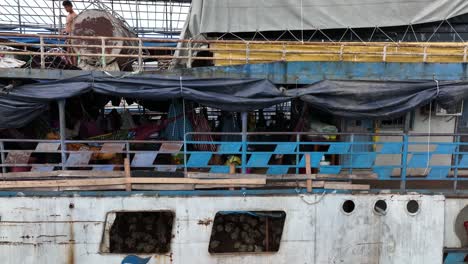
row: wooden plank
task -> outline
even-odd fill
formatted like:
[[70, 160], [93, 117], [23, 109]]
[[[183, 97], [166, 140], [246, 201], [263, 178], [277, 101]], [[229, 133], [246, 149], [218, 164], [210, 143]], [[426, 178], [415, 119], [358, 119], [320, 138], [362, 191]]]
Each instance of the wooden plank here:
[[346, 190], [368, 190], [370, 189], [370, 185], [364, 184], [352, 184], [348, 183], [332, 182], [326, 182], [324, 188], [327, 189]]
[[310, 175], [300, 174], [286, 174], [276, 175], [254, 174], [229, 174], [213, 173], [209, 173], [189, 172], [187, 175], [188, 178], [201, 179], [256, 179], [254, 178], [262, 179], [266, 178], [268, 180], [276, 180], [280, 181], [287, 180], [296, 180], [317, 179], [315, 174]]
[[[215, 185], [197, 184], [199, 185], [195, 185], [195, 189], [202, 189], [200, 190], [207, 189], [224, 189], [235, 190], [233, 187], [233, 185]], [[240, 188], [263, 188], [266, 186], [264, 185], [235, 185], [235, 187]]]
[[135, 184], [199, 184], [222, 185], [234, 185], [232, 186], [241, 185], [266, 185], [266, 179], [211, 179], [203, 180], [199, 179], [179, 178], [131, 178], [131, 182]]
[[196, 185], [190, 184], [135, 184], [133, 185], [132, 186], [133, 190], [194, 190], [195, 186]]
[[[91, 186], [71, 187], [58, 187], [57, 190], [60, 191], [104, 191], [119, 190], [123, 190], [125, 189], [125, 185], [109, 185], [107, 186]], [[30, 190], [32, 189], [27, 189]]]
[[[80, 186], [99, 186], [118, 185], [127, 184], [129, 180], [125, 178], [114, 178], [110, 179], [91, 179], [69, 180], [48, 180], [40, 181], [36, 180], [30, 181], [0, 181], [0, 189], [25, 188], [71, 187]], [[130, 178], [130, 183], [133, 184], [192, 184], [227, 185], [233, 186], [242, 185], [265, 185], [267, 180], [261, 179], [229, 179], [205, 180], [182, 178]]]
[[[305, 156], [306, 170], [306, 175], [310, 175], [312, 174], [311, 167], [311, 158], [310, 154], [306, 154]], [[311, 193], [312, 191], [312, 180], [307, 178], [306, 183], [307, 192]]]
[[349, 174], [351, 175], [343, 174], [317, 174], [316, 177], [318, 179], [344, 179], [359, 180], [363, 180], [378, 179], [378, 174], [374, 173], [363, 173], [361, 174]]
[[100, 171], [78, 170], [68, 170], [64, 171], [62, 170], [60, 171], [36, 172], [25, 172], [7, 173], [1, 174], [0, 172], [0, 177], [5, 179], [12, 178], [27, 178], [56, 177], [102, 177], [111, 178], [116, 177], [114, 178], [124, 177], [124, 171]]
[[[267, 182], [266, 188], [267, 187], [283, 187], [294, 188], [298, 187], [301, 188], [305, 188], [307, 187], [307, 183], [305, 182], [278, 182], [274, 181], [276, 182]], [[312, 184], [312, 188], [324, 188], [325, 184], [325, 181], [313, 181]]]
[[[230, 164], [229, 167], [229, 174], [235, 174], [236, 172], [236, 168], [235, 164]], [[230, 188], [228, 189], [230, 190], [234, 190], [234, 188], [232, 187]]]
[[124, 173], [126, 181], [126, 186], [125, 190], [127, 191], [131, 191], [132, 189], [131, 179], [130, 162], [128, 158], [125, 158], [124, 161]]
[[66, 187], [89, 186], [99, 186], [116, 185], [125, 184], [125, 179], [121, 178], [116, 179], [95, 179], [73, 180], [47, 180], [41, 181], [37, 180], [31, 181], [2, 181], [0, 184], [0, 189], [7, 189], [16, 188], [14, 189], [23, 188], [37, 188], [60, 187]]

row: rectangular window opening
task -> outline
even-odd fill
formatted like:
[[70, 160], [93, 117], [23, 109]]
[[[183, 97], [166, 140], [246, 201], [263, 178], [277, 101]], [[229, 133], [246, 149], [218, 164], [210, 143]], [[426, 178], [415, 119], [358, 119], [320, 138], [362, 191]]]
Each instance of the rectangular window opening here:
[[174, 219], [174, 213], [170, 211], [142, 211], [140, 212], [117, 212], [109, 213], [106, 225], [106, 230], [107, 234], [104, 235], [104, 253], [147, 254], [162, 254], [170, 252], [170, 247], [172, 236], [172, 231]]
[[224, 253], [256, 253], [277, 252], [279, 249], [285, 221], [286, 215], [285, 211], [223, 211], [217, 213], [214, 220], [209, 246], [209, 253], [215, 254]]

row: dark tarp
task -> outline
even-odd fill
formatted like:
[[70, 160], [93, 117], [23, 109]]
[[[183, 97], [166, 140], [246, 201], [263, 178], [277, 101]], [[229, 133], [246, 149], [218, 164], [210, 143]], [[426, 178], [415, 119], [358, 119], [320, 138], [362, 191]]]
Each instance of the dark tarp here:
[[150, 101], [164, 101], [181, 98], [197, 102], [204, 105], [226, 111], [234, 112], [251, 111], [264, 108], [290, 100], [268, 80], [256, 79], [205, 79], [153, 76], [131, 76], [123, 78], [108, 77], [104, 78], [97, 78], [90, 74], [69, 79], [21, 85], [12, 89], [6, 93], [0, 93], [0, 128], [20, 127], [38, 115], [47, 108], [49, 102], [81, 95], [92, 91], [101, 94]]
[[134, 76], [123, 78], [95, 78], [91, 74], [71, 79], [22, 85], [14, 88], [8, 93], [0, 94], [0, 128], [22, 127], [46, 109], [50, 101], [69, 98], [93, 91], [99, 94], [138, 99], [145, 101], [164, 101], [180, 98], [197, 102], [201, 104], [226, 111], [235, 112], [249, 111], [266, 108], [298, 97], [312, 107], [339, 116], [355, 119], [386, 119], [400, 116], [411, 110], [424, 105], [434, 100], [444, 108], [448, 108], [461, 100], [468, 99], [468, 81], [338, 81], [324, 80], [311, 85], [305, 88], [289, 90], [283, 93], [267, 80], [253, 79], [210, 79], [180, 78], [153, 76]]
[[356, 119], [386, 119], [400, 116], [411, 110], [424, 105], [435, 99], [443, 108], [448, 108], [461, 100], [468, 98], [468, 82], [464, 81], [380, 81], [338, 81], [324, 80], [311, 85], [306, 88], [301, 89], [289, 90], [286, 94], [291, 97], [300, 97], [300, 99], [308, 103], [313, 107], [330, 113], [334, 115]]

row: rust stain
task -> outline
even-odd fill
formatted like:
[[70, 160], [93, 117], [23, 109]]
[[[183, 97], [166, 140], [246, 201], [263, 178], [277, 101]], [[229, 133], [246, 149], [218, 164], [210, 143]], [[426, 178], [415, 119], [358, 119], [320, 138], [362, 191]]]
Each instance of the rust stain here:
[[202, 219], [198, 221], [198, 225], [202, 225], [209, 226], [213, 221], [212, 219], [208, 218], [204, 219]]
[[69, 241], [70, 243], [68, 249], [68, 257], [67, 264], [74, 264], [75, 262], [75, 252], [74, 227], [73, 220], [71, 216], [70, 215], [69, 233], [70, 231], [69, 237]]

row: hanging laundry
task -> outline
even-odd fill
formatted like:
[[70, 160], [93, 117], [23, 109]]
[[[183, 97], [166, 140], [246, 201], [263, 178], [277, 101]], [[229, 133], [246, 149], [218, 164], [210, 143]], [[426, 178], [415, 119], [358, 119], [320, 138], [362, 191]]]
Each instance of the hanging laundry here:
[[[184, 141], [184, 134], [187, 133], [193, 132], [193, 128], [191, 124], [184, 114], [183, 111], [183, 104], [179, 101], [173, 101], [169, 108], [168, 114], [168, 118], [167, 118], [169, 122], [165, 129], [163, 133], [163, 137], [167, 139], [173, 141]], [[187, 140], [191, 140], [191, 135], [187, 136]]]
[[[226, 133], [237, 133], [241, 132], [241, 129], [237, 117], [236, 119], [236, 114], [234, 113], [223, 112], [221, 120], [221, 132]], [[241, 141], [241, 137], [240, 135], [236, 135], [232, 134], [234, 135], [223, 135], [221, 138], [222, 141], [228, 142], [232, 142]]]
[[[196, 113], [191, 117], [194, 128], [194, 132], [211, 132], [211, 128], [204, 112], [205, 111], [200, 111], [198, 114]], [[200, 151], [210, 151], [215, 152], [216, 150], [216, 145], [212, 144], [197, 144], [196, 143], [195, 148]], [[194, 141], [210, 142], [214, 142], [212, 135], [201, 134], [197, 134], [195, 135], [194, 136]]]

